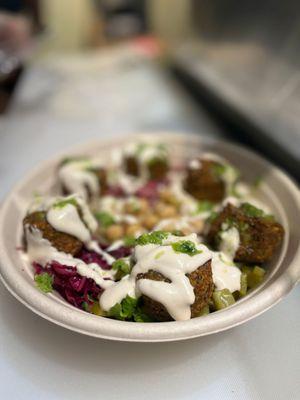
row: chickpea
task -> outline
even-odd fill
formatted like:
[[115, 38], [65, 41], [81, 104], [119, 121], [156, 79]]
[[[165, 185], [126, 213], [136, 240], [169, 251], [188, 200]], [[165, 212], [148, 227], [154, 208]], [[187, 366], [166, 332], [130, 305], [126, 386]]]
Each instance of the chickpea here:
[[145, 199], [140, 199], [139, 204], [139, 213], [142, 214], [148, 211], [149, 209], [149, 202]]
[[134, 215], [143, 213], [144, 212], [148, 210], [149, 206], [148, 201], [145, 199], [135, 199], [128, 201], [124, 206], [124, 212], [130, 214], [134, 214]]
[[180, 203], [176, 197], [174, 195], [169, 189], [165, 189], [160, 192], [160, 197], [163, 201], [164, 202], [173, 205], [177, 208], [179, 207]]
[[133, 225], [128, 225], [125, 230], [125, 235], [128, 236], [135, 236], [136, 233], [141, 231], [142, 230], [142, 226], [139, 224], [131, 224]]
[[195, 219], [192, 221], [190, 223], [194, 231], [195, 232], [200, 233], [202, 232], [204, 227], [204, 223], [203, 219], [202, 219], [198, 218], [200, 219]]
[[113, 224], [107, 228], [105, 233], [108, 240], [110, 241], [114, 241], [120, 239], [124, 236], [124, 229], [122, 225], [118, 224]]
[[137, 214], [139, 211], [139, 202], [137, 201], [128, 201], [128, 202], [124, 204], [124, 212], [127, 214]]
[[175, 207], [171, 205], [165, 204], [161, 202], [160, 202], [156, 205], [155, 209], [160, 218], [172, 218], [176, 216], [177, 216], [177, 211]]
[[195, 232], [200, 233], [203, 231], [204, 225], [204, 221], [201, 219], [196, 219], [192, 221], [191, 224]]
[[183, 235], [188, 235], [194, 232], [194, 230], [188, 227], [185, 227], [179, 230], [181, 231]]
[[143, 215], [142, 221], [141, 221], [143, 225], [146, 229], [151, 230], [159, 221], [159, 219], [157, 215], [148, 213], [144, 217]]

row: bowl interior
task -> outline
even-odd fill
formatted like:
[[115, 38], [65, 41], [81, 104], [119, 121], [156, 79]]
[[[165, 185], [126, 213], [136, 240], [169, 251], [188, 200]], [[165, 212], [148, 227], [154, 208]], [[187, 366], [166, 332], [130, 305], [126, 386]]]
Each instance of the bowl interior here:
[[22, 257], [22, 252], [17, 248], [21, 245], [22, 231], [22, 220], [29, 202], [36, 192], [48, 194], [58, 193], [55, 176], [59, 161], [66, 155], [99, 155], [105, 160], [109, 160], [111, 150], [115, 148], [121, 149], [128, 141], [143, 140], [143, 135], [125, 137], [104, 142], [100, 141], [86, 144], [72, 150], [42, 164], [25, 178], [9, 195], [1, 208], [0, 217], [0, 270], [2, 279], [7, 288], [24, 304], [40, 315], [58, 324], [79, 332], [94, 336], [118, 340], [139, 341], [166, 341], [184, 339], [212, 333], [237, 325], [263, 312], [282, 298], [293, 286], [300, 277], [299, 246], [300, 231], [297, 219], [299, 212], [299, 192], [293, 183], [279, 170], [255, 154], [238, 146], [218, 141], [204, 141], [193, 135], [165, 134], [147, 134], [144, 138], [168, 143], [173, 162], [182, 163], [204, 151], [215, 152], [223, 156], [240, 169], [244, 180], [253, 183], [257, 177], [261, 177], [263, 182], [257, 196], [269, 205], [272, 211], [283, 225], [286, 233], [283, 245], [273, 261], [268, 266], [267, 276], [263, 284], [243, 299], [228, 309], [188, 321], [182, 322], [153, 323], [141, 324], [112, 320], [88, 314], [71, 306], [56, 294], [45, 295], [36, 289], [31, 268]]

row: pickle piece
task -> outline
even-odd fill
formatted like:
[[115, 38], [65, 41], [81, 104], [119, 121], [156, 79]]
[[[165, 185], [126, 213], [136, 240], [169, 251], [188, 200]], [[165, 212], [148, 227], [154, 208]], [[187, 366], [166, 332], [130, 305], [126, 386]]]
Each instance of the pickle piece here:
[[235, 301], [234, 297], [231, 292], [227, 289], [222, 289], [224, 290], [219, 290], [214, 292], [213, 295], [213, 299], [214, 305], [216, 310], [220, 310], [225, 308], [235, 303]]

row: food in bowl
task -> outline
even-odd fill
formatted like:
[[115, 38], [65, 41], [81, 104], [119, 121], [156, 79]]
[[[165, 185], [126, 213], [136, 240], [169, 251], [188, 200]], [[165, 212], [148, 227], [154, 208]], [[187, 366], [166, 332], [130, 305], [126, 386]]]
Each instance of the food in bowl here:
[[204, 153], [182, 165], [175, 164], [165, 144], [144, 142], [131, 144], [121, 152], [111, 154], [111, 163], [107, 166], [99, 159], [83, 157], [65, 159], [58, 166], [57, 177], [61, 190], [61, 196], [35, 198], [23, 220], [25, 253], [34, 270], [34, 278], [38, 287], [47, 294], [55, 290], [70, 304], [82, 310], [105, 317], [137, 322], [161, 322], [175, 320], [187, 320], [220, 310], [233, 304], [263, 281], [267, 263], [274, 257], [284, 238], [284, 229], [271, 213], [267, 206], [256, 198], [257, 186], [242, 182], [237, 168], [217, 154]]

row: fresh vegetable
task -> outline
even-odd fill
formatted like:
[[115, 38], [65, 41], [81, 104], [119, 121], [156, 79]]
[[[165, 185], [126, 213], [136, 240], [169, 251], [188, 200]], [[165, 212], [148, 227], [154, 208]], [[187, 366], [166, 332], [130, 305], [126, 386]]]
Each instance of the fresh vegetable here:
[[108, 312], [108, 316], [116, 319], [125, 321], [125, 320], [129, 321], [142, 322], [151, 322], [150, 318], [144, 313], [138, 304], [138, 299], [131, 297], [127, 295], [121, 302], [114, 305]]
[[34, 277], [37, 287], [42, 291], [46, 293], [52, 292], [53, 288], [52, 283], [53, 285], [53, 276], [49, 274], [46, 272], [45, 272], [41, 274], [35, 274], [35, 277]]
[[116, 271], [116, 280], [120, 280], [121, 279], [125, 276], [129, 274], [130, 274], [131, 268], [131, 267], [128, 262], [127, 263], [124, 259], [121, 259], [114, 261], [112, 265], [112, 269]]
[[230, 291], [228, 290], [230, 289], [221, 289], [223, 290], [218, 290], [213, 293], [213, 300], [214, 306], [216, 310], [220, 310], [225, 308], [235, 303], [235, 301], [234, 297]]

